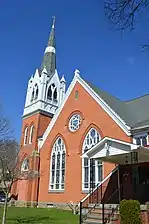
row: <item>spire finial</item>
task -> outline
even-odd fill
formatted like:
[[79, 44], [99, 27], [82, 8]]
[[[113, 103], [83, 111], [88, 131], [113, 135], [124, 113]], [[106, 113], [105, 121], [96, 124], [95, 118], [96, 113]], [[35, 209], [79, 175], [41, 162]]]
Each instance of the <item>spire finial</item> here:
[[52, 28], [53, 30], [55, 27], [55, 16], [53, 16], [52, 19], [53, 19]]

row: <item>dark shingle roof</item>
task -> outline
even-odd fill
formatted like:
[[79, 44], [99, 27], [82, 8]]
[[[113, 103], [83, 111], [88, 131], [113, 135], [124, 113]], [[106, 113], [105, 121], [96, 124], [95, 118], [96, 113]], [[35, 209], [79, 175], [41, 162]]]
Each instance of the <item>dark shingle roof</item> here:
[[100, 97], [101, 98], [105, 101], [116, 114], [119, 115], [120, 118], [124, 120], [126, 124], [132, 128], [139, 127], [141, 127], [145, 125], [149, 125], [149, 94], [129, 101], [123, 101], [96, 87], [90, 83], [88, 82], [86, 82]]

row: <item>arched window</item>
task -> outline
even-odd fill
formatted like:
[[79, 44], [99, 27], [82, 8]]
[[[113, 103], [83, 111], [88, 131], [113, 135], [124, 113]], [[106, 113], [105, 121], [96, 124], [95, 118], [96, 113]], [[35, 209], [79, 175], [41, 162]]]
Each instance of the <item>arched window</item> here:
[[52, 92], [51, 85], [48, 90], [47, 98], [51, 100], [52, 100]]
[[56, 87], [54, 91], [53, 98], [55, 100], [57, 100], [57, 89]]
[[35, 99], [34, 97], [35, 101], [38, 97], [38, 86], [36, 84], [35, 89]]
[[30, 145], [32, 142], [34, 129], [34, 128], [33, 124], [30, 129], [29, 142]]
[[24, 133], [24, 145], [28, 144], [27, 143], [28, 135], [28, 127], [26, 127]]
[[[83, 158], [82, 161], [82, 189], [85, 190], [89, 190], [90, 188], [94, 188], [98, 183], [102, 181], [102, 162], [93, 159], [91, 160], [87, 158]], [[101, 140], [101, 136], [99, 134], [96, 129], [92, 128], [91, 128], [85, 137], [83, 144], [82, 153], [84, 153], [89, 150], [89, 149], [95, 145]]]
[[35, 100], [34, 99], [34, 88], [32, 92], [31, 101]]
[[51, 155], [50, 170], [50, 190], [64, 190], [65, 182], [65, 156], [66, 154], [65, 145], [63, 141], [60, 137], [58, 137], [53, 146]]
[[38, 99], [38, 97], [39, 89], [37, 84], [34, 85], [36, 86], [34, 86], [32, 91], [31, 102], [37, 99]]
[[48, 89], [47, 95], [47, 99], [55, 101], [57, 101], [57, 97], [58, 93], [57, 95], [57, 89], [54, 83], [50, 85]]
[[28, 171], [29, 169], [29, 159], [27, 158], [25, 158], [22, 163], [21, 167], [21, 171]]

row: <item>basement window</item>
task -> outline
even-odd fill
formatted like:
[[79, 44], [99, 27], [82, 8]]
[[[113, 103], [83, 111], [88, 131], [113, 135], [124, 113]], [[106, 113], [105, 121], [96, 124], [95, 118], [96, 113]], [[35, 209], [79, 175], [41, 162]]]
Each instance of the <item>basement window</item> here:
[[148, 144], [148, 134], [146, 133], [147, 134], [138, 135], [134, 136], [133, 139], [133, 143], [139, 145], [143, 146], [147, 146]]

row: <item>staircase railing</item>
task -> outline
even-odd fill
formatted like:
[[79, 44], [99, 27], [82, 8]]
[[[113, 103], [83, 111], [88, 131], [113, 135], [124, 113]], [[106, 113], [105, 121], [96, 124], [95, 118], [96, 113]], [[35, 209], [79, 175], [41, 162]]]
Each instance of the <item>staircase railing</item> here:
[[[89, 193], [81, 200], [80, 205], [80, 224], [82, 223], [85, 218], [86, 220], [87, 215], [93, 210], [94, 210], [97, 205], [102, 204], [103, 197], [105, 193], [107, 186], [111, 177], [118, 169], [117, 166], [115, 169], [106, 176], [104, 180], [103, 180], [93, 189], [91, 189]], [[89, 204], [93, 205], [89, 208]]]
[[117, 196], [115, 197], [119, 197], [119, 188], [117, 188], [109, 198], [105, 201], [103, 201], [102, 206], [102, 216], [103, 224], [110, 223], [112, 216], [113, 218], [116, 211], [117, 213], [119, 206], [120, 205], [115, 205], [111, 208], [110, 206], [110, 210], [109, 212], [105, 214], [105, 210], [108, 208], [105, 208], [105, 205], [110, 204], [110, 202], [113, 198], [113, 197]]

